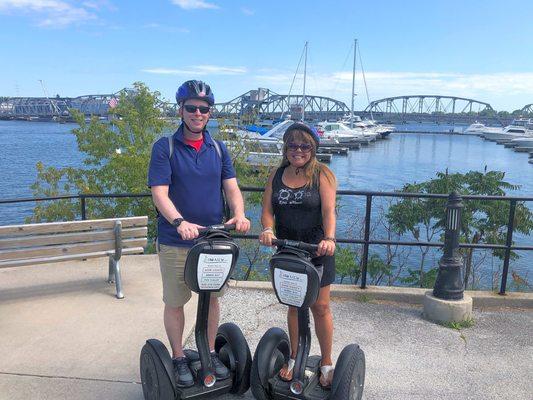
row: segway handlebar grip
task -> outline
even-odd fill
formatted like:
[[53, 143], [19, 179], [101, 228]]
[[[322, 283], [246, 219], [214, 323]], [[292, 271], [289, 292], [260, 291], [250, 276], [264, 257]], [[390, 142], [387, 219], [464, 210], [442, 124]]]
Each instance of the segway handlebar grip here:
[[236, 224], [215, 224], [217, 225], [213, 225], [202, 228], [199, 228], [198, 231], [200, 234], [205, 233], [211, 230], [220, 230], [231, 231], [236, 229]]
[[316, 244], [312, 244], [299, 241], [296, 241], [284, 239], [273, 239], [271, 243], [275, 246], [288, 247], [292, 247], [296, 248], [312, 253], [317, 251], [318, 249], [318, 245]]

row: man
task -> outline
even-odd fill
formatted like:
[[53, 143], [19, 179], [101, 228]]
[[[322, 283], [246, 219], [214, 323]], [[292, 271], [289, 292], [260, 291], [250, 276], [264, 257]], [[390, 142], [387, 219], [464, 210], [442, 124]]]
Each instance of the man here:
[[[186, 82], [177, 89], [176, 97], [182, 122], [177, 131], [173, 134], [171, 147], [168, 137], [161, 138], [153, 144], [148, 176], [148, 184], [151, 188], [153, 201], [160, 214], [158, 220], [158, 250], [163, 283], [164, 323], [172, 350], [176, 382], [179, 387], [188, 387], [194, 384], [192, 375], [183, 352], [182, 344], [184, 325], [184, 317], [183, 306], [191, 299], [191, 292], [184, 282], [184, 266], [188, 249], [193, 245], [192, 240], [199, 236], [198, 228], [221, 223], [223, 216], [222, 189], [233, 216], [227, 223], [236, 224], [236, 231], [245, 232], [250, 229], [250, 221], [245, 217], [243, 198], [237, 183], [236, 176], [229, 154], [223, 143], [214, 141], [206, 129], [210, 114], [210, 108], [214, 103], [214, 96], [209, 86], [201, 81], [192, 80]], [[214, 344], [219, 321], [219, 306], [218, 297], [223, 294], [223, 290], [211, 296], [208, 324], [208, 336], [215, 376], [220, 380], [228, 378], [230, 374], [228, 369], [221, 363], [214, 352]]]

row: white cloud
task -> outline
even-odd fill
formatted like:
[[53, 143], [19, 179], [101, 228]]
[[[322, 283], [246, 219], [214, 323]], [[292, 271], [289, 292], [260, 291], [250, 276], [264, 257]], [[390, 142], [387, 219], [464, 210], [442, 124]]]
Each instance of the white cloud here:
[[97, 19], [96, 15], [85, 8], [73, 5], [66, 1], [58, 0], [0, 0], [0, 13], [11, 14], [20, 14], [29, 15], [38, 19], [37, 25], [45, 27], [64, 27], [72, 24], [84, 22]]
[[208, 2], [201, 0], [172, 0], [172, 3], [178, 6], [183, 9], [187, 10], [198, 9], [217, 9], [219, 8], [216, 4]]
[[241, 10], [242, 13], [246, 15], [251, 16], [255, 14], [255, 11], [244, 7], [242, 7]]
[[186, 67], [186, 69], [158, 68], [143, 69], [142, 72], [154, 74], [173, 75], [193, 75], [197, 76], [212, 75], [241, 75], [247, 73], [247, 69], [243, 67], [228, 67], [208, 65], [202, 65], [198, 66], [194, 66]]
[[[438, 95], [463, 97], [490, 103], [494, 108], [507, 107], [505, 99], [513, 97], [523, 99], [532, 98], [528, 102], [533, 102], [533, 72], [515, 73], [508, 72], [481, 74], [448, 73], [436, 72], [402, 72], [370, 71], [365, 74], [370, 100], [377, 100], [382, 98], [407, 95]], [[349, 105], [352, 85], [352, 71], [341, 71], [328, 74], [307, 74], [306, 89], [307, 94], [330, 97], [344, 101]], [[295, 72], [285, 71], [266, 70], [253, 76], [252, 81], [257, 86], [267, 86], [276, 92], [283, 94], [287, 94]], [[359, 107], [366, 107], [367, 103], [365, 88], [362, 76], [360, 72], [356, 74], [356, 102]], [[295, 82], [292, 93], [302, 92], [303, 79], [300, 73]], [[513, 106], [519, 107], [519, 103]]]

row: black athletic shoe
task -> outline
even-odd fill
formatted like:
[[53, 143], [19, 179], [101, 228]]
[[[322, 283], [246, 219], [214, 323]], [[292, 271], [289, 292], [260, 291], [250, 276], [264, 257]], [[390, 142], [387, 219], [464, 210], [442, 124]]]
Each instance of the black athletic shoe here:
[[172, 360], [174, 369], [175, 379], [176, 385], [179, 387], [189, 387], [194, 385], [193, 377], [190, 369], [188, 365], [188, 361], [186, 357], [180, 357], [180, 358]]
[[228, 368], [222, 363], [215, 352], [212, 352], [211, 355], [212, 364], [215, 375], [218, 380], [222, 380], [226, 379], [230, 377], [230, 372]]

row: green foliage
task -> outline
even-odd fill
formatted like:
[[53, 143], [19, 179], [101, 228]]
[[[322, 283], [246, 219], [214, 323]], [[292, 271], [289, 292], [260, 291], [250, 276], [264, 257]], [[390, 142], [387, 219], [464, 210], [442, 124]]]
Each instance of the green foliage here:
[[[389, 208], [387, 217], [394, 229], [401, 234], [409, 233], [418, 241], [429, 241], [437, 235], [442, 235], [445, 224], [445, 210], [446, 200], [430, 198], [425, 199], [413, 198], [404, 198]], [[402, 188], [402, 192], [439, 193], [449, 193], [454, 192], [464, 195], [480, 195], [505, 196], [507, 191], [518, 189], [518, 186], [511, 184], [504, 180], [505, 172], [484, 170], [484, 172], [474, 171], [450, 174], [446, 172], [438, 172], [435, 178], [425, 182], [408, 184]], [[463, 201], [460, 242], [504, 244], [506, 239], [509, 205], [509, 201], [491, 201], [474, 199]], [[525, 234], [529, 234], [533, 228], [533, 213], [522, 203], [517, 203], [515, 217], [515, 231]], [[473, 264], [473, 249], [467, 249], [463, 251], [466, 259], [465, 287], [471, 275]], [[408, 279], [416, 280], [418, 275], [420, 286], [425, 285], [423, 267], [422, 263], [418, 274], [412, 273]], [[504, 250], [493, 250], [493, 254], [503, 260]], [[513, 258], [517, 257], [516, 253], [512, 253]]]
[[384, 277], [388, 277], [392, 275], [393, 270], [393, 266], [391, 264], [387, 263], [377, 254], [371, 254], [367, 262], [367, 272], [370, 278], [371, 284], [378, 284]]
[[[162, 135], [169, 126], [162, 117], [158, 107], [160, 93], [151, 91], [142, 83], [135, 83], [132, 91], [121, 92], [117, 107], [110, 110], [111, 122], [106, 124], [93, 116], [88, 124], [83, 114], [73, 111], [72, 113], [79, 127], [73, 130], [79, 150], [86, 155], [82, 168], [61, 168], [45, 167], [41, 162], [37, 164], [37, 181], [31, 186], [35, 196], [55, 196], [61, 194], [147, 193], [147, 170], [153, 142]], [[100, 218], [137, 215], [154, 215], [154, 208], [150, 198], [87, 199], [87, 218]], [[62, 200], [48, 204], [39, 204], [35, 207], [34, 214], [31, 220], [36, 222], [43, 221], [72, 220], [80, 215], [80, 207], [78, 201]], [[151, 225], [152, 236], [154, 229]]]
[[451, 329], [457, 330], [460, 331], [463, 329], [472, 327], [476, 324], [475, 323], [474, 319], [470, 318], [463, 321], [457, 322], [454, 321], [450, 322], [442, 323], [442, 325]]
[[408, 276], [400, 278], [400, 282], [409, 286], [426, 288], [430, 288], [434, 287], [435, 282], [438, 270], [438, 268], [433, 268], [427, 271], [408, 269]]
[[341, 279], [340, 283], [342, 284], [345, 278], [349, 278], [351, 283], [355, 283], [358, 281], [361, 274], [361, 269], [358, 260], [357, 252], [353, 251], [351, 247], [340, 245], [338, 245], [335, 253], [335, 257], [336, 273]]

